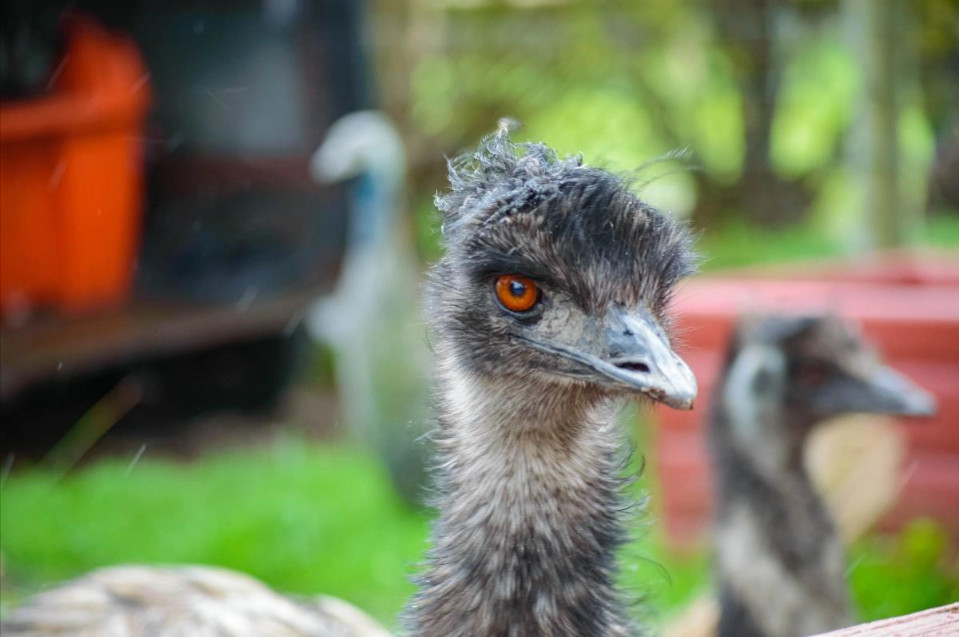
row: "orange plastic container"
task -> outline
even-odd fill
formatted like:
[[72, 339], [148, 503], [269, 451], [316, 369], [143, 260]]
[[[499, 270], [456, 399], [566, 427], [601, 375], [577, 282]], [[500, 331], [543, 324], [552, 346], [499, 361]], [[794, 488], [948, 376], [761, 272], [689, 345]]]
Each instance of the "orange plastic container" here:
[[37, 306], [48, 306], [72, 313], [119, 302], [128, 295], [136, 258], [142, 199], [142, 128], [150, 98], [149, 76], [131, 39], [110, 33], [90, 18], [72, 15], [66, 23], [66, 50], [59, 66], [54, 72], [48, 96], [0, 103], [0, 313], [7, 315]]

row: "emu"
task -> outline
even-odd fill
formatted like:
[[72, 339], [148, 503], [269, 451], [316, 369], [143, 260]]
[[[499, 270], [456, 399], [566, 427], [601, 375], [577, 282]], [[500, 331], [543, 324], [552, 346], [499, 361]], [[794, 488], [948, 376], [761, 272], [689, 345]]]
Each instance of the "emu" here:
[[765, 316], [742, 321], [731, 342], [718, 387], [708, 434], [716, 487], [716, 563], [720, 606], [719, 637], [795, 637], [826, 632], [852, 623], [841, 542], [828, 511], [813, 486], [803, 462], [804, 445], [814, 429], [829, 418], [848, 413], [931, 415], [935, 408], [933, 397], [882, 363], [858, 331], [835, 317]]
[[[691, 409], [697, 388], [691, 370], [671, 349], [666, 308], [675, 284], [692, 270], [691, 241], [685, 228], [637, 199], [624, 180], [572, 157], [563, 159], [542, 144], [513, 144], [504, 125], [474, 152], [449, 162], [450, 192], [438, 198], [446, 253], [434, 269], [426, 293], [426, 313], [434, 336], [437, 410], [435, 498], [439, 513], [417, 593], [402, 615], [406, 631], [417, 636], [618, 636], [638, 633], [615, 581], [615, 552], [624, 541], [630, 504], [620, 489], [625, 446], [615, 422], [616, 407], [628, 396], [642, 396], [678, 408]], [[247, 590], [260, 586], [241, 575], [194, 569], [193, 606], [185, 606], [177, 586], [170, 586], [160, 613], [153, 605], [160, 580], [184, 576], [170, 569], [138, 577], [134, 589], [123, 586], [123, 569], [108, 569], [39, 596], [4, 620], [4, 635], [53, 636], [72, 616], [81, 618], [66, 631], [105, 634], [98, 626], [115, 626], [114, 635], [370, 634], [337, 625], [340, 632], [324, 632], [315, 610], [263, 590], [256, 603], [220, 590], [242, 580]], [[285, 615], [272, 616], [274, 599], [283, 601]], [[249, 628], [267, 616], [271, 630]]]

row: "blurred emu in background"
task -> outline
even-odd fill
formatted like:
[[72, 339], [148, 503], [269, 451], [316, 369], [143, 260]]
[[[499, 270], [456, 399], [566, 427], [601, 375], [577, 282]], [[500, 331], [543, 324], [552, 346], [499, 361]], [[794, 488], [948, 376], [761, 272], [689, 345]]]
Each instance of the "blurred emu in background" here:
[[852, 623], [841, 542], [835, 526], [803, 463], [807, 438], [820, 423], [844, 413], [867, 413], [929, 416], [935, 412], [935, 401], [930, 395], [882, 363], [859, 333], [835, 317], [770, 316], [741, 321], [728, 351], [709, 428], [717, 494], [717, 576], [720, 593], [719, 635], [782, 637], [820, 633]]

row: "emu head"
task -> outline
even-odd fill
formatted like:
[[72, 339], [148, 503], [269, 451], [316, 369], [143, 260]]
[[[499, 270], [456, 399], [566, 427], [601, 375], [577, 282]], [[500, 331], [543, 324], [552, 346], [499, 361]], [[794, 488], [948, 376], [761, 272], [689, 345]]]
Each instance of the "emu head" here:
[[867, 413], [925, 416], [934, 414], [935, 404], [933, 397], [896, 371], [882, 364], [875, 351], [856, 328], [832, 316], [766, 316], [745, 319], [740, 323], [728, 353], [721, 398], [724, 409], [737, 433], [748, 438], [766, 434], [787, 440], [803, 441], [815, 424], [840, 414]]
[[691, 408], [697, 390], [692, 372], [670, 347], [666, 307], [675, 284], [693, 270], [690, 238], [683, 227], [639, 200], [621, 177], [584, 165], [579, 157], [561, 158], [542, 144], [513, 144], [503, 131], [484, 140], [476, 152], [452, 160], [449, 165], [450, 192], [436, 199], [442, 215], [445, 256], [433, 271], [427, 306], [434, 330], [460, 363], [479, 375], [521, 379], [525, 383], [540, 382], [544, 390], [571, 385], [590, 388], [605, 394], [639, 393], [678, 408]]

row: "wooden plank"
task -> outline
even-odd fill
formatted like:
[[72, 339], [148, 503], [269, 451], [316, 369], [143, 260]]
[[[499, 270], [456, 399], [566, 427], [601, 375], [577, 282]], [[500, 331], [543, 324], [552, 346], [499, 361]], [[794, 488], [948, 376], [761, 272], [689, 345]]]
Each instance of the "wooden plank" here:
[[55, 374], [68, 375], [88, 373], [142, 357], [174, 354], [226, 344], [238, 340], [261, 337], [294, 329], [305, 316], [319, 293], [311, 288], [261, 300], [256, 299], [225, 306], [135, 304], [115, 311], [81, 317], [53, 317], [17, 328], [5, 326], [0, 335], [0, 400], [11, 398], [26, 387]]
[[819, 637], [876, 637], [880, 636], [913, 637], [942, 637], [959, 635], [959, 602], [923, 611], [909, 615], [883, 620], [826, 633]]

